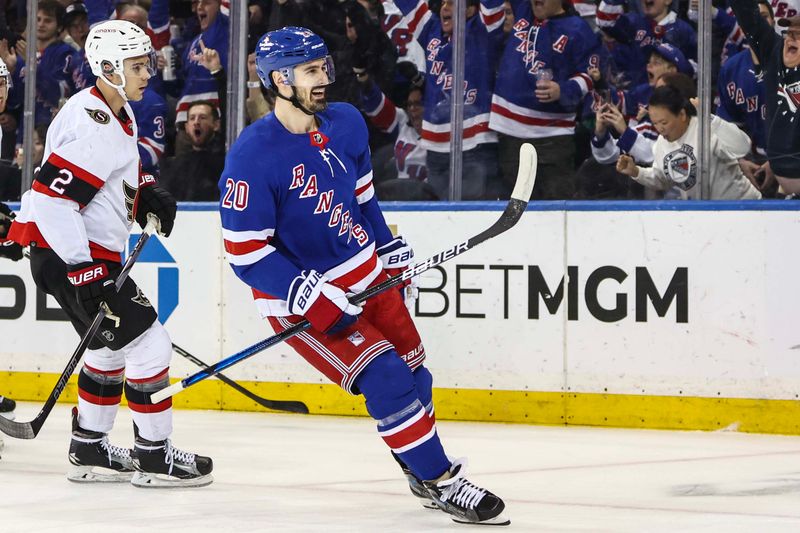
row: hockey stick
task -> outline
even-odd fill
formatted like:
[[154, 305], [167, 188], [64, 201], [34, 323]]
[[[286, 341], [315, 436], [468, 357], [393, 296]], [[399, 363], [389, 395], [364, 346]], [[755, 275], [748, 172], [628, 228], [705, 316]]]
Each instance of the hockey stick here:
[[[0, 431], [12, 437], [23, 439], [32, 439], [36, 437], [68, 382], [89, 344], [94, 337], [107, 313], [107, 307], [101, 306], [91, 325], [84, 335], [59, 378], [54, 388], [37, 416], [31, 422], [16, 422], [0, 417]], [[115, 287], [118, 292], [128, 276], [129, 272], [138, 258], [151, 234], [157, 230], [160, 221], [154, 216], [148, 214], [148, 222], [140, 238], [124, 264], [122, 269], [115, 281]]]
[[[272, 410], [283, 411], [304, 414], [309, 414], [309, 410], [304, 402], [287, 400], [286, 401], [276, 400], [270, 400], [257, 395], [220, 373], [216, 373], [216, 377], [223, 382], [257, 403], [262, 406]], [[173, 343], [172, 346], [173, 350], [190, 361], [204, 369], [208, 369], [208, 365], [182, 348]]]
[[[438, 265], [445, 262], [506, 231], [517, 223], [525, 210], [533, 188], [537, 169], [537, 155], [534, 147], [528, 143], [521, 145], [519, 169], [516, 183], [510, 199], [501, 217], [488, 229], [466, 241], [449, 248], [362, 292], [352, 298], [351, 303], [358, 304]], [[306, 319], [273, 336], [261, 341], [202, 370], [151, 395], [151, 403], [156, 404], [192, 385], [216, 374], [227, 368], [244, 360], [309, 328], [310, 324]]]

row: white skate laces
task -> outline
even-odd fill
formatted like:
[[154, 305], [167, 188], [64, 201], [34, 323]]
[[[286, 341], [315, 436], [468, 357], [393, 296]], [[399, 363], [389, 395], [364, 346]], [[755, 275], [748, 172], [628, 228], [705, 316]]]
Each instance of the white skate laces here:
[[441, 490], [441, 494], [439, 498], [443, 503], [449, 501], [461, 507], [468, 509], [474, 509], [480, 502], [486, 494], [486, 490], [476, 486], [464, 478], [467, 464], [466, 458], [462, 458], [453, 463], [453, 467], [457, 467], [456, 475], [435, 485]]
[[165, 464], [169, 464], [169, 469], [168, 474], [171, 475], [174, 467], [174, 463], [176, 459], [179, 463], [188, 464], [193, 464], [195, 460], [196, 454], [183, 451], [173, 447], [170, 439], [166, 439], [165, 448]]
[[107, 452], [109, 464], [112, 462], [112, 457], [116, 457], [130, 461], [131, 459], [131, 453], [130, 449], [116, 446], [111, 444], [110, 443], [107, 436], [105, 434], [100, 441], [100, 447]]

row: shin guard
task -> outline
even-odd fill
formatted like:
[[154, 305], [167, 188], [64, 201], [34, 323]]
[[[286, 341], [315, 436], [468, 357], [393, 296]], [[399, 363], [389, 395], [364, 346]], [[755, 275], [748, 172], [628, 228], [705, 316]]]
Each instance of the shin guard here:
[[368, 411], [376, 421], [379, 434], [394, 453], [421, 480], [435, 479], [448, 470], [450, 465], [438, 437], [433, 419], [429, 416], [419, 397], [413, 373], [392, 349], [373, 360], [357, 379], [357, 387], [364, 394]]
[[158, 374], [149, 378], [135, 379], [127, 378], [125, 384], [125, 394], [128, 401], [128, 405], [132, 412], [132, 418], [142, 437], [151, 441], [161, 441], [169, 437], [172, 432], [172, 399], [168, 398], [157, 404], [152, 404], [150, 394], [169, 386], [168, 368]]
[[112, 370], [102, 370], [93, 368], [85, 364], [78, 375], [78, 425], [84, 429], [105, 434], [111, 430], [118, 410], [123, 388], [124, 368], [120, 368]]

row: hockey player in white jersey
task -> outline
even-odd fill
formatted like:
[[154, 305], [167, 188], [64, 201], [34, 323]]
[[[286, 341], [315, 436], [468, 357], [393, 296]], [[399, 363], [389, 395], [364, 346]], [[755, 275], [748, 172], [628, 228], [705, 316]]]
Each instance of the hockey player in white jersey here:
[[[168, 386], [168, 369], [172, 352], [170, 339], [145, 295], [128, 276], [118, 293], [114, 291], [114, 280], [121, 267], [121, 256], [134, 221], [143, 227], [152, 212], [160, 221], [159, 232], [166, 237], [172, 231], [176, 210], [175, 200], [151, 175], [141, 174], [137, 142], [137, 129], [128, 101], [140, 100], [154, 70], [154, 55], [149, 37], [140, 29], [127, 21], [107, 21], [94, 26], [87, 37], [86, 56], [97, 78], [96, 86], [82, 90], [67, 102], [49, 127], [42, 166], [22, 200], [22, 208], [10, 230], [10, 238], [23, 246], [30, 246], [32, 275], [39, 289], [54, 296], [82, 336], [103, 303], [110, 309], [87, 353], [78, 380], [79, 395], [78, 408], [74, 409], [69, 459], [73, 466], [67, 479], [78, 482], [129, 481], [140, 487], [177, 486], [201, 486], [211, 483], [212, 459], [175, 449], [171, 444], [172, 422], [171, 400], [152, 405], [149, 394]], [[111, 445], [106, 437], [114, 422], [124, 388], [134, 423], [134, 446], [132, 450]]]

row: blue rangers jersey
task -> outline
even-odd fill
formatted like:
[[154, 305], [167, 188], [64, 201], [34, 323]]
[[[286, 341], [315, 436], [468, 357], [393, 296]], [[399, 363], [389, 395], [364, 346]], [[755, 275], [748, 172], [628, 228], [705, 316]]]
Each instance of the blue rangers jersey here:
[[129, 101], [138, 130], [137, 144], [143, 171], [149, 173], [157, 173], [159, 168], [158, 164], [163, 154], [165, 147], [165, 133], [167, 109], [166, 100], [149, 85], [144, 92], [143, 98], [139, 101]]
[[[35, 114], [35, 124], [50, 123], [53, 119], [61, 101], [72, 95], [72, 60], [74, 49], [62, 41], [56, 41], [37, 53], [36, 91]], [[24, 59], [18, 55], [18, 62], [13, 76], [13, 83], [12, 92], [18, 93], [20, 99], [24, 97], [24, 84], [26, 80], [26, 70]]]
[[186, 49], [183, 57], [182, 70], [184, 85], [176, 110], [176, 122], [186, 122], [189, 103], [196, 101], [209, 101], [219, 107], [218, 84], [208, 69], [201, 65], [195, 58], [201, 54], [200, 40], [205, 47], [213, 49], [218, 52], [223, 70], [227, 67], [228, 61], [229, 21], [227, 16], [220, 12], [208, 28], [193, 40]]
[[765, 126], [766, 122], [766, 102], [763, 78], [760, 68], [754, 64], [750, 49], [746, 49], [728, 60], [719, 71], [718, 83], [719, 105], [715, 113], [725, 120], [736, 124], [749, 135], [760, 154], [766, 154]]
[[[588, 68], [600, 68], [600, 40], [584, 20], [577, 16], [566, 13], [543, 21], [535, 20], [529, 0], [514, 0], [512, 4], [516, 21], [506, 44], [498, 72], [492, 104], [490, 125], [492, 130], [522, 138], [539, 138], [574, 134], [576, 112], [584, 98], [593, 86], [592, 78], [587, 74]], [[536, 97], [537, 72], [541, 69], [550, 69], [561, 90], [561, 97], [557, 102], [542, 103]]]
[[[743, 49], [745, 38], [744, 33], [738, 24], [732, 10], [727, 7], [723, 9], [715, 7], [712, 8], [712, 25], [713, 29], [725, 37], [724, 40], [721, 58], [721, 64], [723, 64], [731, 57]], [[687, 13], [689, 19], [696, 24], [698, 23], [699, 15], [698, 11], [690, 7]]]
[[598, 27], [620, 42], [635, 43], [640, 51], [638, 65], [630, 65], [635, 69], [645, 69], [648, 59], [645, 51], [648, 46], [667, 42], [680, 49], [687, 59], [696, 60], [697, 56], [697, 36], [695, 31], [688, 22], [678, 18], [674, 11], [670, 11], [661, 21], [657, 22], [641, 14], [632, 12], [624, 13], [625, 0], [602, 0], [599, 5], [596, 20]]
[[[496, 134], [489, 129], [489, 115], [492, 98], [493, 81], [497, 57], [502, 46], [504, 17], [503, 0], [481, 0], [479, 13], [466, 21], [465, 35], [465, 71], [463, 139], [463, 150], [469, 150], [480, 144], [497, 141]], [[452, 48], [449, 36], [444, 35], [439, 16], [431, 12], [426, 0], [394, 0], [408, 21], [408, 28], [423, 48], [426, 55], [426, 83], [424, 93], [424, 117], [422, 129], [422, 147], [437, 152], [449, 152], [451, 127], [450, 106], [452, 90]]]
[[326, 110], [316, 115], [320, 124], [318, 132], [291, 134], [272, 113], [245, 128], [228, 153], [224, 170], [219, 182], [220, 208], [224, 242], [228, 260], [237, 276], [250, 286], [262, 317], [291, 315], [286, 300], [290, 284], [302, 270], [313, 269], [325, 275], [329, 280], [353, 292], [363, 291], [381, 272], [382, 266], [374, 250], [393, 238], [386, 224], [374, 193], [367, 127], [361, 115], [352, 105], [332, 102]]

